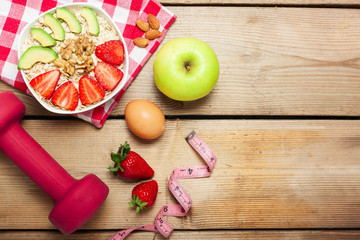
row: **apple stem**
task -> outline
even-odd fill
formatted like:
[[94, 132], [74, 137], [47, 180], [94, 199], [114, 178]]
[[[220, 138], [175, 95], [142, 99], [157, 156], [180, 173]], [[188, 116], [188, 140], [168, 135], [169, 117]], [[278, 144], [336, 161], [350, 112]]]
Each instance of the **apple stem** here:
[[184, 65], [185, 68], [188, 73], [191, 69], [189, 61], [188, 63], [187, 61]]

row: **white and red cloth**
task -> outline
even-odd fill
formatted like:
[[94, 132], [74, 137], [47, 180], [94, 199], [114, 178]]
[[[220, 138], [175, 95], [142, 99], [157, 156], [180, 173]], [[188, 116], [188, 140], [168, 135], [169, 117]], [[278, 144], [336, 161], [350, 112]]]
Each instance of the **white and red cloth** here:
[[[167, 31], [176, 18], [176, 16], [155, 0], [0, 0], [0, 79], [5, 82], [31, 95], [20, 73], [17, 68], [18, 59], [17, 54], [17, 43], [19, 34], [24, 27], [41, 13], [60, 5], [76, 2], [87, 2], [103, 9], [109, 14], [122, 33], [129, 52], [129, 76], [123, 89], [114, 97], [102, 105], [94, 109], [81, 114], [77, 114], [76, 116], [95, 125], [97, 127], [102, 127], [106, 120], [121, 98], [125, 91], [140, 71], [150, 57], [158, 47], [165, 36]], [[139, 48], [134, 46], [132, 39], [143, 36], [144, 33], [136, 27], [135, 22], [138, 18], [145, 20], [150, 13], [157, 17], [161, 25], [160, 30], [163, 36], [151, 42], [146, 48]]]

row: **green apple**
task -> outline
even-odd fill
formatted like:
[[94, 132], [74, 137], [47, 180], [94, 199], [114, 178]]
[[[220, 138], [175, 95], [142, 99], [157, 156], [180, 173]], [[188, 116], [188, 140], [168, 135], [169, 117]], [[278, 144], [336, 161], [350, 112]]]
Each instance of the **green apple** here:
[[214, 88], [219, 76], [219, 63], [216, 55], [209, 45], [202, 41], [191, 37], [181, 38], [173, 39], [164, 44], [156, 56], [153, 68], [155, 84], [160, 91], [171, 99], [182, 101], [192, 101], [204, 97]]

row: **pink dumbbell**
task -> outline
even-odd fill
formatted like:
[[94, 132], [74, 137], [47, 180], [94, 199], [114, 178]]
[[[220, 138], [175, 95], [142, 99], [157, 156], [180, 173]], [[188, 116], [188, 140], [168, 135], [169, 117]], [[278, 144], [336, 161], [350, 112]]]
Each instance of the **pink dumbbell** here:
[[0, 94], [0, 149], [42, 189], [46, 193], [53, 199], [55, 205], [49, 215], [49, 219], [63, 234], [69, 234], [75, 231], [88, 221], [95, 213], [105, 200], [108, 194], [109, 190], [106, 184], [93, 174], [89, 174], [80, 180], [75, 179], [63, 168], [23, 129], [19, 123], [25, 112], [25, 106], [12, 92], [6, 91]]

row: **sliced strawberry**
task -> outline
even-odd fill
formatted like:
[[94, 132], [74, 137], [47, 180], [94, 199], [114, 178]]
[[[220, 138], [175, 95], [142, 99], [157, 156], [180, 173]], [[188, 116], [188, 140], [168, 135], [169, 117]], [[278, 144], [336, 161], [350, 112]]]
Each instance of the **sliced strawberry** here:
[[124, 60], [124, 48], [123, 43], [119, 40], [110, 40], [96, 47], [95, 52], [96, 57], [97, 57], [103, 61], [114, 65], [120, 65]]
[[30, 81], [30, 85], [36, 90], [43, 96], [49, 100], [54, 91], [60, 77], [60, 71], [56, 69], [57, 70], [52, 70], [39, 75], [34, 78]]
[[71, 111], [75, 110], [78, 105], [79, 99], [79, 94], [75, 86], [72, 81], [67, 81], [58, 87], [53, 94], [51, 102], [55, 105], [56, 105]]
[[104, 62], [99, 62], [94, 69], [95, 76], [97, 80], [105, 90], [111, 91], [116, 87], [123, 77], [123, 72], [119, 69], [118, 68]]
[[79, 79], [79, 86], [80, 98], [81, 102], [85, 105], [88, 105], [93, 103], [105, 97], [105, 91], [98, 82], [91, 77], [87, 75], [84, 76]]

